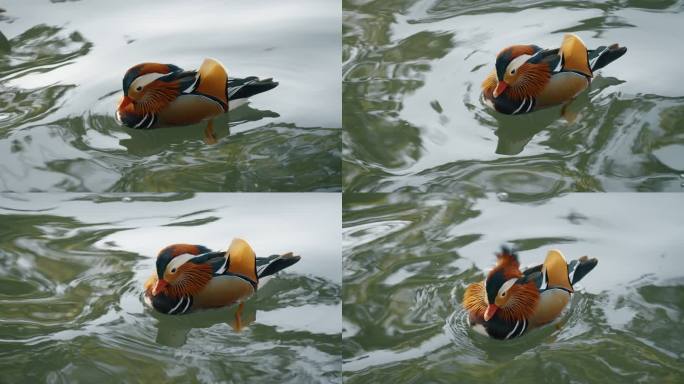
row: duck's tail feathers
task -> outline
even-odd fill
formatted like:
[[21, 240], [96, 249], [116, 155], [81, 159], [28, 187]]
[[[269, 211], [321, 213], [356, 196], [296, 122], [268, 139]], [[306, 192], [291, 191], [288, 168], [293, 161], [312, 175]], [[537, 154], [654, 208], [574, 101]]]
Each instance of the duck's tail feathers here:
[[290, 252], [282, 255], [274, 255], [264, 258], [256, 258], [257, 272], [258, 278], [260, 279], [267, 276], [272, 275], [296, 263], [301, 259], [301, 257]]
[[273, 81], [273, 78], [264, 79], [260, 79], [257, 77], [252, 76], [245, 78], [229, 78], [227, 84], [228, 84], [227, 91], [229, 100], [245, 99], [254, 95], [267, 91], [276, 87], [280, 83]]
[[572, 286], [577, 283], [597, 265], [598, 261], [595, 257], [590, 259], [586, 256], [582, 257], [572, 261], [568, 265], [568, 276]]
[[626, 53], [627, 49], [626, 47], [621, 47], [617, 44], [614, 44], [607, 47], [603, 46], [597, 48], [593, 50], [588, 51], [589, 64], [592, 71], [593, 72], [606, 66], [612, 62], [616, 60], [622, 56]]

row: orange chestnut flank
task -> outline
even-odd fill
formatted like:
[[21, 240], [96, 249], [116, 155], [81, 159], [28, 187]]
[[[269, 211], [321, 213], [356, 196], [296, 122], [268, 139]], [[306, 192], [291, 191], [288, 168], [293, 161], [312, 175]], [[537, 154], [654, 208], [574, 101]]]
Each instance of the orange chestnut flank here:
[[566, 34], [560, 48], [552, 49], [544, 49], [535, 45], [515, 45], [504, 49], [497, 55], [495, 68], [482, 83], [482, 91], [484, 102], [503, 114], [523, 114], [547, 107], [564, 104], [572, 100], [589, 86], [595, 72], [626, 54], [627, 48], [615, 44], [608, 46], [601, 46], [595, 49], [588, 49], [582, 40], [575, 34]]
[[543, 264], [521, 271], [517, 254], [505, 247], [497, 255], [497, 264], [488, 274], [485, 280], [468, 286], [463, 297], [463, 306], [469, 314], [469, 324], [474, 330], [493, 338], [506, 340], [520, 336], [530, 330], [551, 322], [558, 318], [569, 301], [574, 290], [573, 285], [579, 281], [597, 265], [597, 259], [585, 256], [567, 263], [562, 253], [557, 250], [549, 251]]
[[240, 239], [234, 239], [227, 251], [213, 251], [201, 245], [179, 244], [170, 245], [160, 251], [156, 261], [156, 273], [151, 276], [145, 284], [145, 292], [146, 302], [161, 313], [175, 315], [189, 313], [199, 309], [220, 307], [244, 302], [256, 291], [262, 278], [276, 273], [298, 262], [301, 258], [290, 253], [258, 258], [248, 243]]
[[270, 90], [279, 84], [270, 78], [262, 80], [253, 76], [245, 78], [229, 78], [226, 70], [222, 64], [214, 59], [205, 59], [198, 70], [186, 71], [172, 64], [144, 63], [133, 66], [126, 73], [123, 79], [123, 96], [120, 101], [116, 113], [116, 118], [122, 125], [137, 129], [147, 129], [165, 126], [194, 124], [217, 116], [246, 103], [248, 97]]

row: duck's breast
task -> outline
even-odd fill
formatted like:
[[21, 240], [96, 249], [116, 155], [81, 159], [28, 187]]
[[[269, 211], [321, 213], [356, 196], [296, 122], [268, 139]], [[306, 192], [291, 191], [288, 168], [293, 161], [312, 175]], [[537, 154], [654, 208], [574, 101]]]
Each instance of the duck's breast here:
[[569, 301], [571, 294], [566, 290], [558, 288], [551, 288], [540, 293], [540, 299], [536, 311], [530, 319], [530, 324], [535, 327], [543, 325], [553, 321], [559, 316]]
[[203, 95], [191, 94], [187, 94], [179, 96], [158, 114], [161, 122], [166, 125], [186, 125], [198, 123], [204, 120], [224, 113], [222, 106], [216, 101]]
[[561, 72], [553, 75], [544, 89], [536, 99], [537, 103], [537, 108], [542, 108], [562, 104], [571, 100], [588, 87], [589, 81], [586, 76], [573, 72]]
[[194, 297], [193, 309], [200, 308], [210, 308], [231, 305], [237, 302], [243, 301], [250, 297], [255, 291], [253, 285], [246, 280], [240, 277], [232, 275], [215, 276], [207, 285], [207, 286]]

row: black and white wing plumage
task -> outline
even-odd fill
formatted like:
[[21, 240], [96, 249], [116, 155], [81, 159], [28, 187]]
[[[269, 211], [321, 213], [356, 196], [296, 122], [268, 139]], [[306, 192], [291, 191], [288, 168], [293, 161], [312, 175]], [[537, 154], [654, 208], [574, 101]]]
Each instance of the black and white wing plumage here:
[[227, 85], [227, 95], [229, 101], [241, 99], [245, 99], [257, 94], [262, 93], [274, 88], [278, 85], [278, 82], [274, 82], [272, 78], [264, 79], [260, 79], [254, 76], [251, 76], [246, 78], [229, 78]]
[[257, 275], [260, 279], [264, 277], [272, 275], [298, 262], [302, 257], [294, 255], [290, 252], [282, 255], [274, 255], [264, 258], [257, 258], [256, 261]]
[[622, 56], [626, 53], [627, 49], [626, 47], [621, 47], [617, 44], [614, 44], [607, 47], [603, 46], [597, 48], [593, 50], [589, 50], [588, 53], [589, 65], [592, 71], [593, 72], [604, 67]]
[[[211, 265], [214, 276], [236, 276], [248, 282], [256, 289], [258, 282], [246, 276], [230, 272], [230, 256], [225, 252], [219, 251], [221, 252], [211, 252], [204, 254], [193, 260], [193, 262], [204, 263]], [[257, 267], [259, 262], [260, 258], [257, 258]]]

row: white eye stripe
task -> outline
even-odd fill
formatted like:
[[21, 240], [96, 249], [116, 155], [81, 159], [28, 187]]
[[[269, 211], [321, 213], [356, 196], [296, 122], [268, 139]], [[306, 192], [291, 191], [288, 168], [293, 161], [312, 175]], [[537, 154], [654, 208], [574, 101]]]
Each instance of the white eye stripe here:
[[171, 260], [167, 266], [167, 270], [177, 269], [191, 259], [196, 257], [196, 255], [188, 254], [187, 253], [175, 257]]
[[512, 278], [508, 280], [501, 286], [501, 287], [498, 292], [499, 295], [501, 295], [505, 292], [506, 292], [516, 283], [518, 279], [516, 278]]
[[144, 87], [153, 81], [164, 76], [168, 75], [169, 74], [157, 73], [149, 73], [140, 76], [134, 80], [129, 88], [130, 89], [137, 89], [138, 87], [142, 88]]
[[516, 70], [522, 65], [530, 58], [533, 57], [530, 55], [524, 54], [517, 57], [511, 61], [508, 65], [506, 69], [507, 72], [510, 73], [514, 70]]

